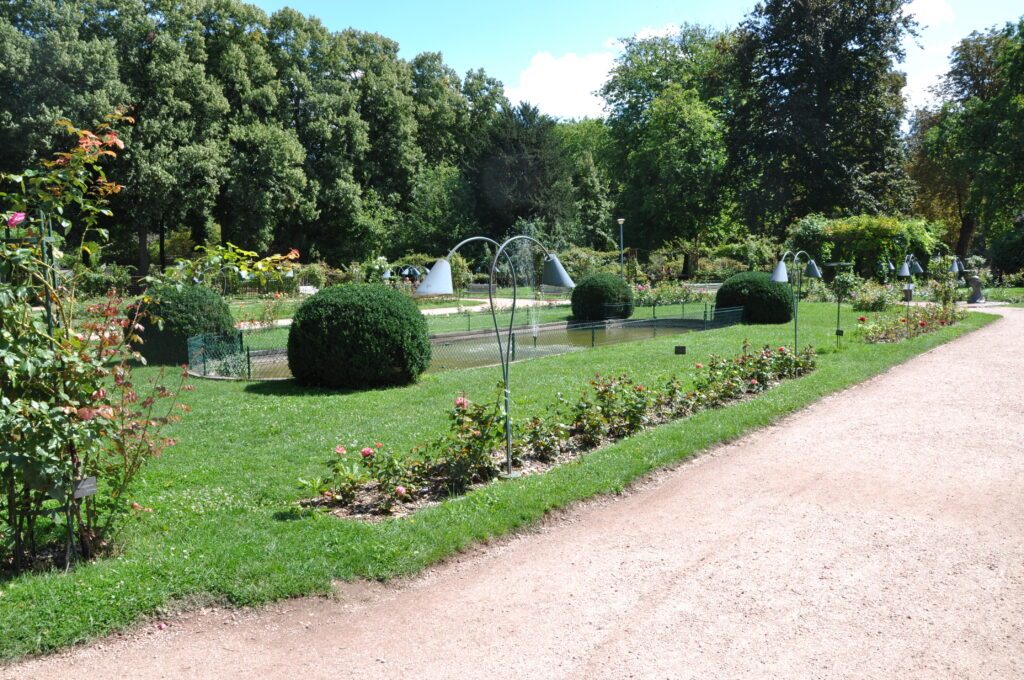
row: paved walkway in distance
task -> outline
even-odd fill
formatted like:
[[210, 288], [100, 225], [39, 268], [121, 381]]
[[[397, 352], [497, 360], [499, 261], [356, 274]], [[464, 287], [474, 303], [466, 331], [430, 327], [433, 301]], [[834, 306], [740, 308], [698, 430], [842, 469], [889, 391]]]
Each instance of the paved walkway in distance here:
[[781, 422], [659, 476], [633, 493], [580, 506], [536, 531], [471, 553], [400, 586], [345, 585], [338, 601], [299, 599], [254, 612], [211, 611], [183, 616], [159, 632], [151, 623], [132, 635], [0, 670], [0, 678], [361, 678], [880, 678], [1023, 678], [1024, 662], [1024, 310], [1006, 309], [1004, 319], [844, 392], [831, 396]]

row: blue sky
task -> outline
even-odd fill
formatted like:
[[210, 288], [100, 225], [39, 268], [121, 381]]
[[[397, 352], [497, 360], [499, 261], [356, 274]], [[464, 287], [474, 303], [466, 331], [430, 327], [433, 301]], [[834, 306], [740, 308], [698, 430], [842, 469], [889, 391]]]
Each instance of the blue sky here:
[[[601, 113], [600, 101], [592, 94], [600, 85], [617, 53], [616, 39], [636, 34], [656, 34], [684, 22], [707, 24], [721, 28], [735, 26], [754, 5], [755, 0], [638, 0], [609, 2], [605, 0], [523, 0], [518, 3], [499, 3], [476, 0], [382, 0], [377, 2], [325, 0], [254, 0], [269, 13], [286, 5], [321, 19], [330, 30], [349, 28], [378, 32], [399, 42], [403, 57], [409, 58], [422, 51], [442, 51], [447, 62], [460, 73], [480, 66], [503, 82], [511, 100], [526, 99], [551, 115], [563, 117], [595, 116]], [[1024, 11], [1019, 0], [914, 0], [909, 7], [924, 27], [917, 43], [907, 43], [908, 59], [902, 67], [908, 74], [907, 96], [913, 106], [928, 103], [928, 89], [946, 69], [949, 48], [969, 32], [1020, 18]]]

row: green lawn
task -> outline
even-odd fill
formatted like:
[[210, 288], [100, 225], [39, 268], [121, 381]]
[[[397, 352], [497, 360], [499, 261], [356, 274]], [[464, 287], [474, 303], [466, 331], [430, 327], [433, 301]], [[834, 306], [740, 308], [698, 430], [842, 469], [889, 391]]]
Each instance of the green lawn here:
[[[0, 659], [52, 649], [121, 629], [178, 601], [218, 601], [250, 606], [283, 597], [330, 592], [332, 579], [381, 578], [410, 574], [470, 545], [537, 521], [548, 511], [597, 494], [618, 492], [639, 476], [771, 422], [781, 416], [996, 318], [974, 313], [965, 323], [894, 345], [865, 345], [850, 338], [841, 352], [834, 352], [835, 305], [806, 303], [801, 306], [801, 344], [815, 344], [821, 352], [818, 371], [806, 378], [787, 382], [757, 398], [647, 431], [543, 475], [496, 483], [407, 518], [371, 525], [298, 509], [298, 478], [321, 475], [338, 442], [353, 446], [380, 440], [400, 452], [438, 436], [446, 427], [445, 411], [460, 392], [477, 401], [493, 397], [500, 372], [493, 367], [435, 374], [408, 388], [354, 393], [336, 393], [304, 389], [289, 382], [264, 384], [195, 380], [196, 390], [185, 395], [194, 410], [169, 433], [180, 442], [148, 466], [135, 490], [135, 500], [155, 510], [124, 528], [119, 556], [78, 567], [70, 573], [29, 574], [0, 583]], [[520, 418], [547, 410], [560, 392], [575, 393], [596, 373], [626, 373], [653, 385], [672, 374], [691, 375], [693, 364], [711, 354], [734, 355], [746, 337], [755, 345], [791, 342], [792, 325], [744, 326], [612, 346], [519, 363], [513, 369], [515, 415]], [[844, 327], [854, 329], [856, 313], [844, 310]], [[673, 346], [686, 343], [688, 356], [675, 356]]]
[[1016, 305], [1024, 302], [1024, 288], [1016, 287], [1018, 288], [989, 288], [985, 289], [986, 299], [990, 301], [1008, 301]]

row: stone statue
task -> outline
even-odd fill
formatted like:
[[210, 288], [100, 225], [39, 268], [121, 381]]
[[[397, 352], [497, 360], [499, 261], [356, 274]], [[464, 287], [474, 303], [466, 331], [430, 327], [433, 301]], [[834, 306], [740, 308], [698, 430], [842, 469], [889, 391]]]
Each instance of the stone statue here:
[[982, 287], [982, 283], [980, 278], [976, 272], [967, 272], [967, 281], [971, 289], [968, 299], [968, 304], [974, 304], [984, 302], [985, 298]]

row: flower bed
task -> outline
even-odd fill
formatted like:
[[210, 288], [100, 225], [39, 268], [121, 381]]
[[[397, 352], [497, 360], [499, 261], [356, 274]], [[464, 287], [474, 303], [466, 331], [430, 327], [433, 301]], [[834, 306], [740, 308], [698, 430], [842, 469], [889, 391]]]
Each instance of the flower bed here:
[[[512, 464], [523, 474], [537, 474], [578, 457], [605, 444], [627, 437], [645, 428], [689, 416], [699, 411], [721, 407], [769, 389], [784, 379], [799, 377], [815, 369], [815, 353], [812, 347], [795, 354], [784, 347], [767, 347], [753, 353], [745, 342], [743, 351], [734, 358], [711, 357], [706, 365], [697, 363], [698, 374], [690, 391], [677, 376], [658, 387], [648, 387], [627, 376], [611, 377], [597, 375], [577, 399], [562, 397], [546, 417], [532, 416], [515, 433]], [[449, 413], [450, 430], [442, 439], [428, 446], [418, 447], [405, 456], [396, 455], [379, 442], [363, 447], [353, 456], [345, 445], [337, 445], [329, 477], [300, 481], [312, 494], [302, 505], [330, 508], [337, 515], [370, 519], [406, 514], [495, 479], [504, 460], [504, 422], [500, 401], [476, 404], [459, 395]]]
[[966, 318], [967, 312], [954, 306], [930, 305], [919, 305], [911, 308], [910, 317], [896, 314], [858, 317], [858, 334], [867, 343], [898, 342], [909, 337], [933, 331], [939, 328], [952, 325]]

